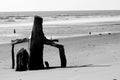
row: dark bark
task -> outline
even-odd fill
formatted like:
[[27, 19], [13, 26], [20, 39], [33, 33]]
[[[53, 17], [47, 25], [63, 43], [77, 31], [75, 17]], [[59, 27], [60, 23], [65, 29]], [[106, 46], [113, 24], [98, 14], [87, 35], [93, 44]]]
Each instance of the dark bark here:
[[15, 64], [14, 53], [14, 44], [12, 44], [12, 51], [11, 49], [12, 57], [12, 69], [14, 69]]
[[50, 68], [49, 65], [48, 61], [45, 61], [46, 69], [49, 69]]
[[59, 44], [54, 43], [54, 42], [58, 42], [58, 40], [49, 40], [45, 37], [43, 32], [43, 28], [42, 24], [43, 20], [41, 17], [35, 16], [34, 21], [34, 23], [31, 36], [30, 45], [30, 53], [29, 66], [29, 70], [33, 70], [44, 69], [45, 68], [43, 64], [43, 54], [44, 44], [49, 45], [55, 47], [57, 47], [59, 50], [61, 63], [61, 67], [66, 67], [67, 61], [65, 55], [64, 46]]
[[11, 40], [11, 44], [14, 45], [26, 42], [30, 41], [29, 40], [28, 38], [22, 38], [24, 39], [19, 39]]
[[12, 50], [11, 48], [12, 60], [12, 69], [14, 69], [15, 63], [14, 54], [15, 56], [14, 51], [14, 47], [15, 45], [21, 43], [29, 41], [28, 40], [28, 38], [25, 38], [21, 39], [11, 40]]
[[67, 63], [66, 56], [65, 55], [64, 46], [63, 45], [54, 43], [52, 40], [48, 40], [44, 43], [47, 45], [49, 45], [55, 47], [59, 49], [59, 53], [61, 62], [61, 67], [66, 67]]
[[[59, 49], [59, 53], [61, 62], [61, 67], [66, 67], [67, 62], [64, 49], [64, 46], [60, 44], [58, 44], [54, 43], [59, 41], [57, 39], [51, 40], [48, 39], [44, 36], [42, 23], [43, 21], [44, 20], [40, 17], [36, 16], [34, 18], [34, 23], [31, 36], [30, 43], [30, 56], [29, 61], [30, 62], [27, 62], [27, 60], [29, 56], [27, 57], [28, 56], [23, 54], [29, 54], [27, 53], [28, 52], [24, 53], [24, 49], [22, 53], [21, 54], [21, 49], [20, 51], [17, 55], [17, 65], [16, 70], [18, 71], [27, 70], [25, 69], [29, 68], [29, 70], [34, 70], [43, 69], [45, 68], [43, 62], [43, 54], [44, 44], [49, 45], [55, 47]], [[14, 55], [14, 45], [17, 44], [22, 43], [28, 41], [30, 41], [26, 38], [22, 39], [20, 39], [12, 40], [12, 67], [13, 69], [15, 64]], [[49, 68], [49, 63], [47, 62], [45, 63], [47, 68]], [[26, 57], [26, 59], [25, 58], [24, 59], [20, 56], [26, 56]], [[28, 65], [28, 67], [25, 67], [27, 64], [28, 63]], [[25, 65], [22, 65], [23, 64]]]
[[44, 69], [43, 60], [43, 54], [44, 42], [46, 38], [45, 37], [43, 31], [42, 25], [43, 19], [41, 17], [35, 16], [34, 21], [34, 23], [31, 36], [30, 47], [30, 56], [29, 65], [29, 69], [32, 70]]
[[29, 56], [27, 51], [25, 51], [27, 50], [23, 48], [19, 50], [16, 56], [16, 71], [26, 71], [28, 68], [28, 64]]
[[67, 62], [65, 54], [64, 47], [65, 46], [61, 45], [59, 47], [59, 52], [61, 63], [61, 67], [66, 67]]

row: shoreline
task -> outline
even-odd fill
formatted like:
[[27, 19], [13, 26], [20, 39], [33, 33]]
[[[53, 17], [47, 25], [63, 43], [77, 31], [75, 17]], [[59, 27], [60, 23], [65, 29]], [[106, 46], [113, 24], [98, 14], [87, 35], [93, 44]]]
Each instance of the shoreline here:
[[[76, 35], [64, 36], [57, 36], [51, 37], [54, 39], [60, 39], [73, 38], [79, 37], [83, 37], [87, 36], [85, 37], [90, 36], [103, 35], [108, 35], [115, 34], [119, 34], [120, 32], [120, 31], [109, 31], [105, 32], [93, 32], [92, 34], [92, 31], [90, 35], [89, 33], [87, 34], [80, 34]], [[48, 37], [48, 39], [49, 39], [49, 38]]]
[[[72, 18], [64, 20], [60, 20], [58, 17], [57, 21], [55, 18], [55, 20], [45, 21], [43, 22], [43, 26], [47, 27], [46, 26], [48, 27], [51, 26], [56, 27], [53, 25], [74, 25], [72, 24], [82, 25], [86, 24], [90, 25], [91, 22], [91, 24], [96, 23], [102, 23], [106, 22], [104, 23], [119, 22], [120, 20], [120, 15], [118, 16], [113, 16], [107, 17], [109, 16], [103, 17], [95, 17], [81, 18]], [[22, 19], [21, 22], [14, 22], [4, 23], [0, 23], [0, 27], [9, 27], [24, 26], [32, 26], [33, 25], [33, 21], [22, 22]]]
[[[102, 35], [107, 35], [116, 34], [120, 34], [120, 31], [113, 31], [115, 32], [111, 31], [106, 31], [108, 32], [93, 32], [92, 34], [92, 31], [90, 35], [89, 33], [87, 34], [79, 34], [75, 35], [63, 36], [54, 36], [50, 37], [49, 35], [49, 37], [47, 36], [48, 39], [52, 39], [50, 38], [55, 39], [65, 39], [70, 38], [83, 37], [93, 36]], [[4, 42], [0, 43], [0, 45], [3, 44], [11, 44], [11, 42]]]

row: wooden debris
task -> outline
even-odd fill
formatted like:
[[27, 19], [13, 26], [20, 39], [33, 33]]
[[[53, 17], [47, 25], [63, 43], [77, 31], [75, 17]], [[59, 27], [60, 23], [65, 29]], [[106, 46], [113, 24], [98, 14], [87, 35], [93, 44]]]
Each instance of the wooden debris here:
[[21, 48], [18, 52], [16, 58], [16, 65], [17, 63], [16, 67], [16, 71], [26, 71], [28, 68], [28, 64], [29, 56], [27, 51], [25, 50], [27, 49]]

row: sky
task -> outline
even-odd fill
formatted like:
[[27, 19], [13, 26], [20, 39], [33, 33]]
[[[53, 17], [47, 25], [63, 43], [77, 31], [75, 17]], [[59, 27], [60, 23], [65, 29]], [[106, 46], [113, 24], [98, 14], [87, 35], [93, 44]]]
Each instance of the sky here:
[[11, 11], [54, 11], [69, 10], [120, 10], [120, 0], [0, 0], [0, 12]]

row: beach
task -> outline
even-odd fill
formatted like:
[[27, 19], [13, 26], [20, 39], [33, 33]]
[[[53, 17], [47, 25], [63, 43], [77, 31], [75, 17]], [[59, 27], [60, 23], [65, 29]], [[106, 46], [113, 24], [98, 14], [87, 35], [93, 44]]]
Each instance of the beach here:
[[[52, 67], [52, 69], [39, 70], [29, 71], [30, 70], [26, 71], [19, 72], [15, 71], [15, 69], [12, 69], [12, 64], [11, 51], [12, 47], [11, 44], [11, 40], [16, 39], [24, 38], [26, 37], [28, 38], [31, 34], [33, 23], [29, 22], [25, 23], [26, 22], [21, 22], [19, 23], [15, 22], [10, 23], [0, 24], [0, 54], [0, 79], [3, 80], [119, 80], [120, 78], [120, 68], [119, 70], [120, 64], [120, 16], [114, 16], [98, 16], [80, 17], [76, 18], [76, 16], [67, 16], [63, 16], [56, 19], [57, 18], [49, 18], [53, 20], [43, 22], [43, 29], [46, 37], [50, 39], [59, 39], [59, 42], [56, 42], [56, 43], [64, 45], [65, 53], [67, 61], [67, 67], [65, 68], [60, 68], [60, 63], [61, 65], [60, 59], [59, 52], [57, 48], [51, 46], [45, 45], [44, 46], [44, 51], [43, 60], [48, 62], [50, 67]], [[15, 61], [16, 59], [16, 55], [18, 51], [22, 48], [25, 48], [29, 53], [28, 42], [27, 42], [15, 45]], [[12, 29], [16, 29], [16, 33], [14, 34]], [[15, 67], [16, 68], [16, 64]]]
[[[59, 39], [59, 43], [64, 45], [65, 49], [65, 53], [67, 60], [67, 68], [58, 68], [47, 70], [30, 71], [20, 72], [15, 72], [15, 69], [11, 69], [11, 48], [10, 44], [6, 44], [0, 45], [0, 50], [3, 56], [0, 56], [0, 75], [1, 73], [0, 78], [3, 80], [41, 80], [39, 79], [46, 80], [52, 79], [55, 80], [64, 80], [68, 79], [73, 80], [80, 80], [78, 79], [87, 80], [96, 80], [112, 80], [115, 78], [119, 79], [119, 75], [120, 69], [119, 71], [120, 63], [120, 53], [119, 55], [120, 49], [119, 50], [120, 42], [120, 33], [115, 33], [115, 34], [108, 35], [110, 34], [96, 35], [92, 35], [79, 37], [65, 38]], [[58, 50], [55, 48], [48, 46], [45, 45], [44, 50], [44, 61], [48, 61], [50, 65], [50, 67], [59, 67], [60, 65], [60, 60]], [[28, 49], [28, 43], [22, 43], [24, 44], [16, 45], [15, 48], [15, 53], [17, 53], [19, 49], [23, 47], [23, 48]]]

